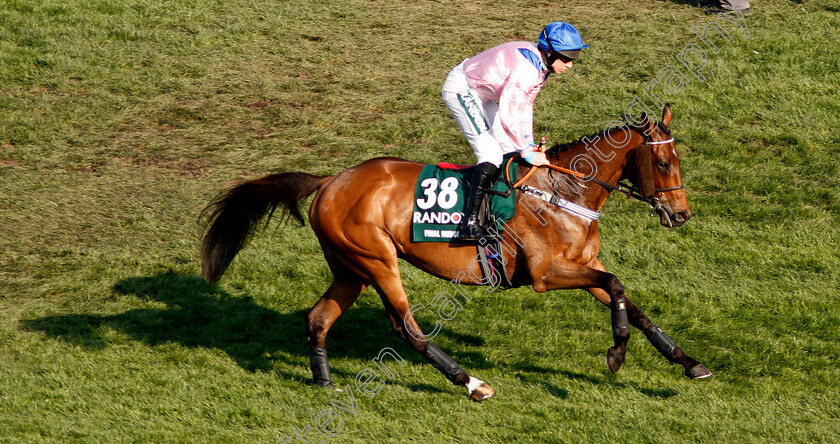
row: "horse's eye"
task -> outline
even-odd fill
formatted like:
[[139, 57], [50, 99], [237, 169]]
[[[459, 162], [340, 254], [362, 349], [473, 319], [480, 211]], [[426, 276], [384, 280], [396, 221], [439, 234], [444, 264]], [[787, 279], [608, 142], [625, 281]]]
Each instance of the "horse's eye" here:
[[667, 162], [658, 162], [658, 166], [663, 169], [668, 169], [669, 165]]

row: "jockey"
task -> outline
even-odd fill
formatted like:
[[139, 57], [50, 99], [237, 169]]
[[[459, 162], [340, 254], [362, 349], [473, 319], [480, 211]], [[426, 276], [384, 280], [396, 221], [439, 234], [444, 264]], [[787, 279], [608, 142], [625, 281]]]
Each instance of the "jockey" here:
[[518, 151], [525, 161], [537, 166], [548, 164], [545, 154], [536, 149], [533, 132], [533, 105], [537, 95], [551, 73], [561, 73], [570, 68], [582, 49], [587, 48], [576, 28], [566, 22], [552, 22], [538, 35], [538, 42], [510, 42], [497, 46], [465, 60], [451, 71], [443, 84], [442, 97], [476, 155], [477, 160], [464, 210], [464, 221], [458, 229], [457, 240], [473, 240], [490, 236], [486, 229], [480, 226], [478, 218], [479, 209], [485, 193], [502, 162], [503, 154]]

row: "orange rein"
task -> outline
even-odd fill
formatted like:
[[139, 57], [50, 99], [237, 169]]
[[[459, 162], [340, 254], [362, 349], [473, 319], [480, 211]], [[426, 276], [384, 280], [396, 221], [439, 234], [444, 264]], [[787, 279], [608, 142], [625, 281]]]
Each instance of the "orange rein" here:
[[[550, 165], [544, 165], [554, 170], [577, 177], [583, 180], [586, 176], [585, 175], [565, 168], [549, 164]], [[530, 167], [526, 174], [510, 187], [512, 188], [516, 188], [526, 181], [536, 170], [535, 165], [530, 165]], [[510, 183], [509, 172], [509, 165], [516, 156], [511, 156], [505, 166], [505, 174], [507, 183]], [[545, 152], [545, 146], [542, 142], [537, 149], [541, 152]], [[521, 154], [519, 156], [521, 159]]]

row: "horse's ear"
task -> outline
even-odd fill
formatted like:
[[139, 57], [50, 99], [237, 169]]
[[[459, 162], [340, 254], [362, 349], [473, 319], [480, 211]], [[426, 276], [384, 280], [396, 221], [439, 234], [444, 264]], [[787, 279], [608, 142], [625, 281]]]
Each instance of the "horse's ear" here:
[[643, 131], [645, 135], [650, 135], [654, 131], [656, 123], [655, 120], [650, 119], [646, 112], [643, 112], [640, 119], [640, 129]]
[[668, 104], [666, 104], [663, 111], [662, 122], [666, 127], [669, 126], [671, 119], [672, 115], [671, 110], [669, 102]]

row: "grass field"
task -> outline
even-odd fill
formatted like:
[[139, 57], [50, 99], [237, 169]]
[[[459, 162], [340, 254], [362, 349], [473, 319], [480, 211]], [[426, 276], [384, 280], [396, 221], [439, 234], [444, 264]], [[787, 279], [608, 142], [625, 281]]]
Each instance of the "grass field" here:
[[[695, 77], [669, 100], [693, 218], [685, 227], [666, 231], [641, 204], [612, 197], [601, 220], [602, 262], [626, 284], [629, 296], [684, 348], [713, 371], [713, 378], [690, 382], [635, 330], [623, 369], [613, 376], [602, 362], [611, 341], [609, 311], [582, 291], [535, 293], [529, 288], [489, 293], [475, 287], [473, 301], [435, 338], [438, 345], [498, 391], [495, 398], [476, 404], [392, 335], [379, 297], [369, 289], [338, 322], [327, 341], [336, 384], [346, 386], [387, 346], [408, 361], [375, 397], [355, 396], [355, 409], [337, 409], [332, 438], [316, 433], [317, 414], [339, 401], [349, 403], [348, 393], [323, 390], [311, 385], [302, 316], [329, 285], [330, 275], [311, 229], [273, 224], [240, 255], [217, 287], [198, 277], [199, 212], [231, 180], [290, 170], [330, 175], [374, 156], [391, 155], [426, 162], [471, 162], [473, 156], [438, 95], [445, 75], [461, 60], [505, 40], [532, 39], [548, 21], [562, 19], [577, 25], [590, 47], [579, 64], [544, 87], [535, 107], [535, 132], [557, 142], [573, 140], [622, 117], [625, 106], [642, 90], [690, 44], [704, 44], [691, 29], [718, 20], [686, 1], [501, 2], [238, 0], [0, 0], [0, 442], [273, 442], [307, 429], [312, 442], [816, 442], [840, 442], [840, 247], [840, 1], [756, 1], [744, 27], [720, 22], [732, 38], [714, 37], [720, 52], [707, 51], [702, 83]], [[405, 285], [411, 301], [428, 303], [446, 284], [405, 265]]]

